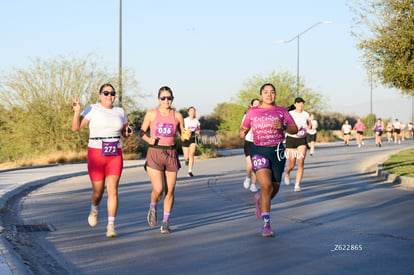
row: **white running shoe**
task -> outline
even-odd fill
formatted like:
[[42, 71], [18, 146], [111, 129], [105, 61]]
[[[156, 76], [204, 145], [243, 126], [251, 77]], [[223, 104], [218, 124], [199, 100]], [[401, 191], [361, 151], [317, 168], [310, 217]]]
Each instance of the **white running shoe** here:
[[295, 192], [300, 192], [301, 190], [300, 186], [298, 185], [300, 184], [295, 184], [294, 191]]
[[245, 189], [249, 189], [251, 181], [251, 179], [247, 177], [246, 177], [244, 181], [243, 185]]
[[109, 223], [107, 226], [107, 230], [106, 237], [109, 238], [114, 238], [118, 237], [118, 233], [116, 232], [114, 223]]
[[290, 183], [290, 178], [289, 174], [285, 172], [284, 179], [286, 185], [289, 185]]
[[91, 210], [89, 215], [88, 218], [88, 222], [91, 227], [95, 227], [97, 225], [98, 221], [98, 211]]
[[251, 184], [250, 187], [250, 191], [253, 192], [257, 192], [258, 190], [257, 186], [255, 185], [257, 184]]

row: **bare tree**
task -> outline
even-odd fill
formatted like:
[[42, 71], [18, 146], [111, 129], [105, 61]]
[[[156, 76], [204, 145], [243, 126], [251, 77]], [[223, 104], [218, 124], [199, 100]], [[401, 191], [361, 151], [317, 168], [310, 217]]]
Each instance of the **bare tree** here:
[[[15, 69], [0, 80], [0, 103], [2, 107], [0, 118], [2, 132], [1, 151], [0, 160], [17, 158], [26, 155], [66, 150], [78, 150], [86, 148], [88, 140], [86, 130], [75, 133], [71, 132], [72, 106], [72, 96], [80, 95], [82, 106], [97, 102], [99, 87], [105, 83], [112, 83], [116, 86], [118, 76], [102, 66], [103, 62], [92, 53], [83, 59], [59, 57], [52, 60], [44, 61], [37, 59], [33, 60], [30, 66], [25, 69]], [[140, 95], [133, 90], [137, 88], [137, 81], [130, 80], [129, 75], [123, 75], [124, 89], [131, 92], [131, 94]], [[133, 99], [124, 96], [125, 104], [124, 108], [133, 108], [134, 104]]]

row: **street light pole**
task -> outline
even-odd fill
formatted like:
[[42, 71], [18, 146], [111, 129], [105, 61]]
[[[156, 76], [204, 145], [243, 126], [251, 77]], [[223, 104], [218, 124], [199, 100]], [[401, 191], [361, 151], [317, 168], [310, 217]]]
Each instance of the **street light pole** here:
[[414, 95], [411, 96], [412, 100], [412, 106], [410, 107], [412, 107], [411, 122], [414, 122]]
[[122, 106], [122, 0], [120, 0], [119, 21], [119, 68], [118, 79], [118, 83], [119, 89], [118, 87], [119, 101], [119, 105]]
[[300, 65], [299, 60], [300, 60], [299, 56], [300, 42], [300, 36], [304, 34], [312, 29], [317, 26], [321, 24], [330, 24], [333, 22], [331, 21], [321, 21], [312, 25], [306, 29], [289, 40], [279, 40], [275, 42], [278, 43], [289, 43], [296, 39], [297, 39], [297, 66], [296, 93], [296, 97], [299, 93], [299, 79], [300, 75], [299, 70]]
[[373, 70], [371, 66], [370, 75], [370, 108], [369, 125], [369, 132], [371, 137], [373, 133], [372, 132], [373, 122], [372, 124], [373, 114], [373, 80]]
[[300, 54], [299, 56], [300, 50], [299, 51], [300, 47], [300, 35], [298, 35], [297, 38], [297, 71], [296, 88], [296, 96], [300, 95], [299, 94], [299, 80], [300, 76], [299, 69], [299, 58]]

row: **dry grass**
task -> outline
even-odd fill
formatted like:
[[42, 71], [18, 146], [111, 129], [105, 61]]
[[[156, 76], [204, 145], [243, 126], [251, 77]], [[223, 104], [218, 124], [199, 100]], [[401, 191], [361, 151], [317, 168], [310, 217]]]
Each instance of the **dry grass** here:
[[244, 144], [244, 141], [241, 137], [240, 139], [239, 133], [217, 133], [217, 136], [221, 142], [219, 148], [231, 149], [238, 148], [243, 148]]
[[35, 157], [33, 156], [29, 157], [25, 157], [13, 162], [0, 163], [0, 169], [6, 169], [19, 167], [23, 167], [43, 165], [61, 163], [69, 163], [74, 162], [85, 161], [87, 157], [87, 151], [75, 152], [70, 151], [68, 152], [56, 152], [47, 154], [40, 156]]
[[[0, 169], [8, 169], [20, 167], [26, 167], [44, 165], [52, 164], [65, 163], [83, 162], [87, 160], [87, 150], [80, 152], [71, 152], [73, 151], [65, 152], [59, 152], [51, 153], [37, 157], [25, 157], [14, 162], [10, 162], [0, 163]], [[123, 154], [123, 160], [139, 159], [141, 156], [138, 154]]]

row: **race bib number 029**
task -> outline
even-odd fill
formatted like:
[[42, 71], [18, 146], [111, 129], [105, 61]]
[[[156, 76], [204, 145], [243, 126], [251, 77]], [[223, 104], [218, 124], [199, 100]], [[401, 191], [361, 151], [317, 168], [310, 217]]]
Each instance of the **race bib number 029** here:
[[263, 168], [269, 168], [269, 160], [263, 156], [259, 155], [254, 155], [251, 160], [253, 169], [256, 170], [262, 169]]
[[169, 123], [157, 123], [156, 128], [156, 136], [159, 137], [174, 137], [174, 125]]
[[112, 142], [104, 142], [103, 140], [102, 145], [102, 155], [105, 156], [117, 156], [118, 154], [118, 141]]

